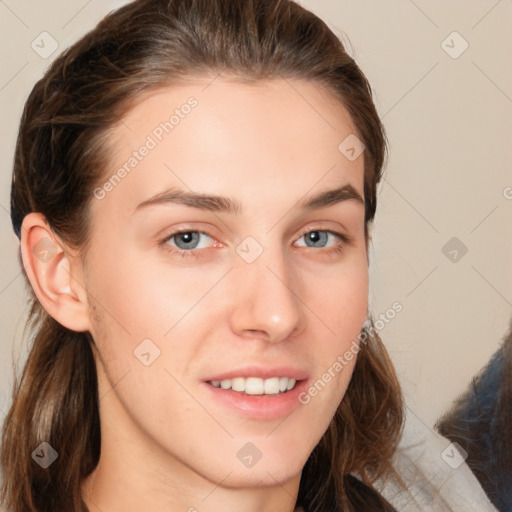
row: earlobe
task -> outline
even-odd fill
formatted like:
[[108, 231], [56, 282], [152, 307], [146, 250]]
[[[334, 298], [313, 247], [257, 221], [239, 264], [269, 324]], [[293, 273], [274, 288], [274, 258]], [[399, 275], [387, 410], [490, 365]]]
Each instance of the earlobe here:
[[55, 235], [42, 214], [37, 212], [33, 212], [26, 215], [23, 221], [21, 229], [21, 251], [22, 259], [25, 270], [35, 294], [43, 307], [56, 321], [71, 330], [78, 331], [85, 331], [90, 330], [86, 293], [83, 288], [80, 269], [72, 258], [69, 250], [65, 251], [66, 245]]

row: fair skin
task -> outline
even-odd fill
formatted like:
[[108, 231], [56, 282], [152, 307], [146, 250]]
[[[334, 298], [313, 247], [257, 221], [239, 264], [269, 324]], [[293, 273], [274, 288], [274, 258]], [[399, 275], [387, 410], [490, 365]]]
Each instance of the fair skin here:
[[[99, 465], [83, 485], [84, 499], [91, 512], [179, 511], [218, 512], [291, 512], [295, 509], [302, 468], [331, 421], [350, 381], [355, 358], [305, 405], [300, 404], [288, 415], [272, 419], [254, 418], [219, 401], [205, 378], [249, 365], [298, 367], [307, 378], [307, 388], [317, 381], [358, 336], [367, 314], [368, 266], [363, 203], [353, 198], [311, 210], [298, 208], [301, 201], [348, 184], [363, 198], [363, 156], [350, 162], [338, 149], [339, 143], [356, 130], [346, 109], [316, 84], [297, 80], [273, 80], [250, 85], [219, 78], [206, 78], [152, 92], [137, 101], [110, 134], [111, 156], [102, 184], [143, 145], [153, 130], [192, 95], [199, 103], [102, 199], [91, 197], [91, 245], [84, 261], [53, 234], [39, 212], [26, 215], [22, 228], [22, 252], [25, 268], [39, 301], [56, 320], [72, 330], [91, 332], [98, 373], [102, 444]], [[136, 208], [140, 203], [170, 187], [180, 187], [186, 191], [235, 198], [243, 212], [210, 211], [171, 203]], [[55, 255], [43, 263], [31, 251], [44, 236], [53, 242]], [[249, 468], [236, 454], [250, 441], [262, 457]], [[242, 245], [261, 253], [249, 264], [236, 249], [250, 235], [259, 245]], [[161, 354], [147, 366], [133, 354], [144, 339], [152, 340], [143, 351]], [[197, 239], [170, 237], [175, 230], [195, 231]], [[345, 242], [328, 231], [348, 236], [351, 241]], [[179, 249], [189, 252], [184, 258], [176, 253]]]

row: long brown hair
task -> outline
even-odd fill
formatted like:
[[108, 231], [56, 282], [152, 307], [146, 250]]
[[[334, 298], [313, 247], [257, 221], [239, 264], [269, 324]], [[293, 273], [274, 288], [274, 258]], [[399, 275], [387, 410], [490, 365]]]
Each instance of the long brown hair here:
[[[59, 56], [35, 85], [25, 105], [16, 146], [11, 196], [11, 219], [18, 238], [23, 217], [30, 212], [41, 212], [54, 232], [71, 247], [86, 253], [90, 234], [89, 209], [94, 188], [104, 180], [108, 151], [105, 134], [117, 123], [142, 93], [183, 81], [192, 76], [215, 76], [224, 70], [243, 81], [286, 78], [306, 79], [324, 87], [348, 109], [364, 146], [365, 237], [376, 212], [377, 190], [387, 153], [386, 135], [372, 100], [372, 92], [368, 80], [324, 21], [290, 0], [137, 0], [109, 14], [90, 32]], [[90, 344], [95, 342], [88, 332], [74, 332], [57, 323], [40, 305], [23, 270], [31, 303], [29, 323], [34, 333], [33, 343], [20, 379], [15, 379], [11, 406], [3, 427], [1, 461], [4, 478], [1, 497], [9, 512], [76, 511], [88, 510], [81, 496], [81, 483], [94, 469], [100, 457], [100, 431], [96, 369]], [[398, 441], [403, 419], [402, 395], [394, 370], [377, 332], [373, 328], [361, 348], [350, 385], [329, 427], [303, 468], [297, 504], [303, 506], [306, 512], [350, 511], [366, 503], [369, 510], [376, 497], [366, 491], [376, 479], [392, 472], [390, 460]], [[30, 453], [44, 441], [58, 448], [58, 459], [45, 470], [33, 461]], [[367, 487], [363, 486], [350, 473], [357, 475]]]

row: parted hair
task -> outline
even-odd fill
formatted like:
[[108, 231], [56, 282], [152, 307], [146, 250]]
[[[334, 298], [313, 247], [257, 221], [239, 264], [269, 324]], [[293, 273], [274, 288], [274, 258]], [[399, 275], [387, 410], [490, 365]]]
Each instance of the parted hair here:
[[[223, 72], [241, 81], [255, 82], [270, 79], [306, 79], [325, 89], [348, 110], [364, 147], [365, 236], [369, 239], [369, 229], [376, 211], [377, 191], [387, 156], [387, 138], [376, 110], [369, 81], [334, 33], [320, 18], [291, 0], [136, 0], [108, 14], [95, 28], [58, 56], [32, 90], [23, 109], [15, 151], [11, 196], [11, 218], [14, 231], [19, 238], [23, 217], [30, 212], [42, 212], [49, 226], [65, 243], [86, 255], [91, 233], [89, 209], [94, 189], [104, 181], [109, 154], [106, 135], [145, 92], [185, 82], [192, 77], [214, 77]], [[15, 375], [11, 405], [3, 425], [0, 465], [3, 475], [1, 503], [8, 512], [56, 512], [87, 511], [81, 492], [81, 484], [99, 462], [101, 440], [97, 375], [91, 347], [94, 341], [89, 332], [75, 332], [62, 326], [44, 310], [34, 294], [18, 252], [31, 308], [25, 325], [32, 333], [30, 350], [20, 375]], [[348, 389], [330, 425], [303, 468], [297, 504], [309, 512], [393, 510], [371, 486], [378, 479], [394, 473], [391, 462], [402, 429], [403, 405], [401, 390], [390, 359], [377, 332], [372, 328], [361, 347]], [[57, 460], [44, 470], [30, 455], [42, 442], [48, 442], [59, 451]]]

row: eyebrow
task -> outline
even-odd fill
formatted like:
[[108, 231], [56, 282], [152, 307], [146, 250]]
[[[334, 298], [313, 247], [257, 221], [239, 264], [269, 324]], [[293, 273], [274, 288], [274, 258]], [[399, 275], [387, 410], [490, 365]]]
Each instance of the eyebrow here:
[[[175, 204], [215, 212], [220, 212], [234, 214], [242, 214], [242, 206], [240, 202], [231, 198], [220, 196], [186, 191], [175, 187], [172, 187], [138, 204], [133, 213], [141, 210], [149, 206], [160, 205]], [[336, 189], [324, 191], [316, 195], [300, 200], [295, 207], [296, 209], [313, 210], [323, 208], [349, 200], [355, 200], [364, 206], [364, 200], [356, 189], [350, 184], [346, 184]]]

